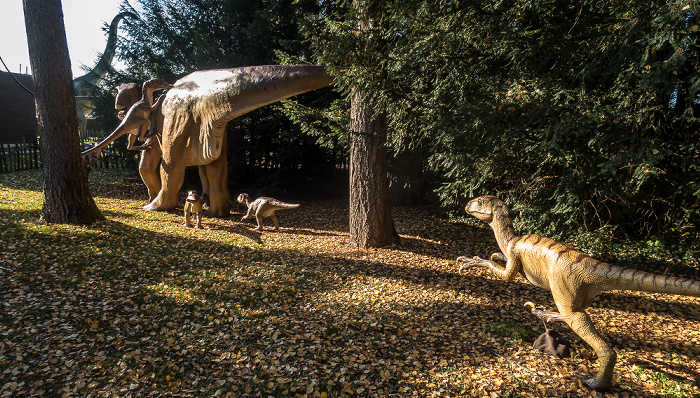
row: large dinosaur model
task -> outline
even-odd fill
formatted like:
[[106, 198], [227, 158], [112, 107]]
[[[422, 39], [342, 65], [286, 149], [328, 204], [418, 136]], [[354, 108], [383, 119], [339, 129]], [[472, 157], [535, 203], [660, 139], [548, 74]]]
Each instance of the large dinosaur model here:
[[[207, 194], [209, 206], [207, 216], [224, 217], [229, 214], [229, 202], [226, 127], [228, 121], [260, 107], [299, 94], [327, 86], [333, 81], [323, 66], [301, 65], [267, 65], [193, 72], [177, 81], [167, 94], [161, 107], [153, 112], [156, 121], [159, 150], [143, 151], [139, 171], [150, 192], [157, 190], [158, 194], [143, 209], [150, 210], [171, 210], [178, 204], [178, 194], [184, 180], [185, 166], [198, 165], [203, 192]], [[161, 154], [160, 178], [158, 178], [158, 166]]]
[[[602, 337], [585, 311], [599, 292], [610, 290], [627, 290], [682, 295], [700, 297], [700, 281], [659, 275], [615, 266], [600, 261], [548, 238], [535, 235], [516, 236], [509, 208], [499, 199], [493, 196], [484, 196], [471, 200], [465, 207], [466, 212], [489, 224], [493, 230], [501, 253], [493, 253], [490, 259], [459, 257], [456, 262], [462, 263], [460, 270], [476, 266], [488, 267], [496, 276], [511, 282], [519, 274], [535, 285], [551, 292], [559, 313], [532, 309], [533, 314], [546, 321], [564, 322], [596, 351], [599, 368], [596, 376], [585, 379], [585, 384], [593, 390], [605, 390], [611, 387], [614, 366], [616, 362], [616, 352]], [[505, 269], [492, 260], [506, 261]]]
[[144, 150], [149, 148], [146, 146], [134, 146], [136, 139], [144, 139], [146, 132], [151, 128], [151, 116], [153, 111], [159, 108], [165, 96], [161, 95], [155, 103], [153, 103], [153, 92], [159, 90], [168, 88], [172, 85], [161, 79], [151, 79], [143, 84], [142, 95], [142, 99], [131, 106], [119, 126], [107, 137], [93, 147], [82, 152], [81, 154], [84, 164], [88, 165], [97, 159], [102, 149], [121, 136], [125, 134], [130, 134], [127, 149], [134, 150]]
[[257, 226], [254, 230], [263, 230], [263, 217], [270, 217], [274, 224], [273, 232], [279, 229], [279, 224], [278, 219], [275, 213], [277, 210], [290, 209], [299, 207], [299, 204], [294, 204], [286, 203], [270, 197], [260, 197], [254, 200], [247, 193], [243, 193], [238, 196], [237, 201], [247, 206], [247, 214], [240, 219], [243, 221], [255, 217], [257, 221]]
[[73, 83], [77, 106], [78, 110], [79, 126], [80, 131], [84, 132], [86, 129], [86, 115], [90, 113], [93, 107], [90, 92], [106, 75], [110, 69], [113, 58], [115, 54], [117, 43], [117, 29], [120, 21], [127, 16], [138, 20], [138, 16], [130, 12], [122, 12], [114, 17], [110, 24], [107, 43], [104, 51], [101, 55], [96, 65], [82, 76], [74, 78]]

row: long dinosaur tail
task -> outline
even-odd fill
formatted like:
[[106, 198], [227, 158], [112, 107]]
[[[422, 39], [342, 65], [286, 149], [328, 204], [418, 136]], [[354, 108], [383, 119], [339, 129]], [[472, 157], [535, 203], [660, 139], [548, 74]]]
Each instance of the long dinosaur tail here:
[[619, 290], [641, 291], [651, 293], [659, 293], [700, 297], [700, 281], [686, 278], [681, 278], [656, 274], [642, 271], [625, 268], [611, 265], [607, 265], [610, 269], [605, 273], [606, 279], [611, 282], [607, 284], [610, 289]]

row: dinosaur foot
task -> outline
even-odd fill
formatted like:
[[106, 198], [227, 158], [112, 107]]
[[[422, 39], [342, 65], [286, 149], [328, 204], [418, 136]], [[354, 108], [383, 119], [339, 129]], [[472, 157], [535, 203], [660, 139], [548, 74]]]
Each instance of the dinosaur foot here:
[[540, 309], [536, 308], [535, 304], [529, 301], [524, 304], [524, 306], [530, 308], [530, 312], [538, 318], [543, 321], [547, 323], [552, 322], [565, 322], [561, 314], [554, 312], [550, 312]]
[[486, 261], [477, 256], [470, 258], [466, 256], [461, 256], [456, 259], [456, 263], [461, 265], [458, 272], [461, 276], [463, 270], [478, 266], [484, 261]]
[[575, 374], [574, 377], [581, 380], [582, 384], [587, 388], [591, 390], [598, 391], [605, 391], [609, 390], [611, 386], [611, 382], [604, 382], [600, 380], [594, 376], [590, 374]]

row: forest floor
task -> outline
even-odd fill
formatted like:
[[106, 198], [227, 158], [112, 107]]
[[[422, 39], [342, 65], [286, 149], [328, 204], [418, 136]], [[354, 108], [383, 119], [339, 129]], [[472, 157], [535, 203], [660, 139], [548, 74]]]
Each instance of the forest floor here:
[[584, 389], [577, 375], [597, 371], [595, 353], [565, 326], [554, 327], [574, 344], [572, 358], [560, 359], [537, 352], [531, 345], [545, 327], [522, 306], [527, 300], [554, 311], [552, 296], [521, 279], [505, 284], [485, 270], [473, 269], [460, 276], [454, 259], [461, 255], [487, 257], [498, 249], [488, 226], [449, 221], [430, 208], [394, 208], [392, 212], [402, 244], [370, 251], [349, 249], [347, 200], [306, 201], [297, 209], [280, 211], [281, 232], [253, 231], [253, 222], [239, 222], [245, 207], [236, 203], [228, 219], [204, 218], [204, 229], [184, 229], [181, 205], [175, 212], [143, 212], [146, 192], [138, 177], [124, 172], [93, 170], [90, 176], [91, 191], [107, 220], [90, 226], [48, 225], [36, 224], [42, 201], [40, 172], [34, 171], [0, 175], [0, 396], [131, 397], [163, 396], [320, 397], [565, 397], [596, 396], [615, 397], [700, 396], [700, 299], [631, 292], [608, 292], [600, 294], [588, 314], [619, 354], [613, 389], [603, 395]]

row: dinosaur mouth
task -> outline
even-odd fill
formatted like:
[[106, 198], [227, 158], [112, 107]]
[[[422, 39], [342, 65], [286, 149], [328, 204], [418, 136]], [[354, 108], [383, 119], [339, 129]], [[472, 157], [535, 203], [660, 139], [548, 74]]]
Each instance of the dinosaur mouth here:
[[122, 120], [124, 119], [126, 115], [126, 111], [124, 109], [120, 109], [122, 110], [119, 110], [118, 115], [117, 115], [120, 120]]

